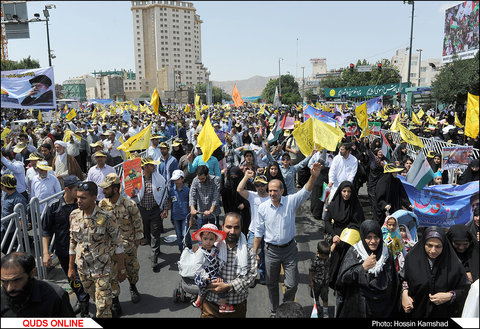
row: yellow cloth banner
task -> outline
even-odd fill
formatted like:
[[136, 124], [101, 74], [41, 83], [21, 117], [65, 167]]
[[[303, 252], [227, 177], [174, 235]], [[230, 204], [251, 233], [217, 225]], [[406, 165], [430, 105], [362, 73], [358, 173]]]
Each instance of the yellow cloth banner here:
[[437, 124], [437, 120], [428, 115], [427, 116], [427, 120], [430, 124], [435, 125]]
[[157, 89], [155, 88], [151, 98], [150, 104], [151, 104], [156, 115], [158, 115], [158, 111], [159, 107], [160, 99]]
[[195, 110], [196, 120], [199, 120], [197, 121], [201, 122], [200, 105], [200, 96], [196, 94], [195, 99]]
[[202, 128], [202, 129], [197, 139], [199, 145], [202, 151], [202, 158], [205, 163], [207, 162], [213, 153], [218, 147], [222, 146], [222, 143], [218, 137], [210, 121], [210, 117], [208, 116], [206, 121]]
[[400, 124], [398, 124], [398, 125], [400, 132], [401, 138], [408, 143], [412, 145], [417, 146], [424, 149], [424, 145], [420, 138], [414, 134], [404, 126]]
[[39, 110], [38, 117], [38, 121], [41, 122], [43, 121], [42, 112], [43, 111]]
[[368, 136], [370, 132], [369, 131], [368, 119], [367, 110], [367, 102], [365, 102], [359, 106], [356, 107], [355, 112], [358, 124], [358, 126], [362, 129], [362, 133], [360, 137], [361, 138]]
[[420, 125], [421, 127], [422, 123], [419, 119], [414, 111], [412, 111], [412, 120], [416, 125]]
[[457, 113], [455, 113], [455, 119], [454, 123], [457, 127], [462, 128], [464, 127], [461, 123], [458, 117]]
[[399, 130], [399, 125], [400, 125], [399, 121], [400, 113], [398, 113], [393, 122], [391, 126], [390, 130], [394, 132], [398, 132]]
[[124, 143], [118, 147], [117, 148], [118, 150], [122, 150], [126, 152], [128, 151], [129, 152], [137, 150], [143, 150], [148, 148], [150, 144], [150, 139], [152, 122], [147, 127], [142, 130], [137, 134], [131, 137]]
[[324, 122], [310, 117], [309, 119], [294, 129], [292, 133], [302, 154], [306, 156], [310, 155], [314, 148], [325, 148], [330, 151], [335, 151], [339, 142], [341, 141], [344, 136], [343, 131], [338, 127], [334, 127]]
[[74, 108], [72, 108], [72, 110], [67, 114], [66, 119], [68, 121], [70, 121], [77, 116], [77, 114]]
[[467, 104], [466, 118], [465, 125], [465, 135], [475, 139], [479, 133], [479, 96], [468, 93]]
[[423, 109], [420, 109], [417, 113], [417, 117], [420, 119], [423, 117], [424, 113]]
[[80, 136], [76, 134], [72, 131], [70, 129], [66, 129], [64, 133], [64, 136], [63, 141], [66, 143], [70, 142], [70, 140], [72, 136], [76, 138], [79, 141], [81, 141], [81, 136]]
[[11, 128], [10, 130], [7, 126], [6, 128], [4, 128], [1, 134], [1, 139], [5, 141], [6, 144], [6, 140], [8, 136], [11, 132]]

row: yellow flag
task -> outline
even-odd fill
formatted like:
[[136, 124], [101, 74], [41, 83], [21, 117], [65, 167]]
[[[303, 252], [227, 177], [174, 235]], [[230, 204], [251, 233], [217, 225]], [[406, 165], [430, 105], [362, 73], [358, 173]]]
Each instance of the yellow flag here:
[[11, 129], [7, 127], [5, 127], [2, 132], [1, 135], [1, 139], [5, 141], [6, 144], [6, 142], [7, 136], [11, 133]]
[[428, 115], [427, 114], [427, 119], [430, 124], [435, 125], [437, 124], [437, 120]]
[[454, 123], [457, 127], [462, 128], [464, 127], [461, 123], [458, 117], [457, 113], [455, 113], [455, 119]]
[[423, 117], [424, 113], [423, 109], [420, 109], [417, 113], [417, 117], [420, 119]]
[[404, 126], [400, 124], [398, 124], [398, 125], [400, 132], [401, 138], [409, 144], [417, 146], [421, 148], [424, 148], [424, 145], [420, 138], [414, 134]]
[[38, 121], [41, 122], [43, 121], [42, 112], [43, 111], [39, 110], [38, 117]]
[[97, 108], [94, 108], [94, 110], [92, 114], [91, 119], [94, 119], [97, 115]]
[[153, 108], [156, 115], [158, 115], [158, 111], [159, 107], [160, 99], [157, 89], [155, 88], [151, 98], [150, 104], [151, 104]]
[[189, 113], [191, 110], [190, 106], [187, 104], [185, 108], [185, 113]]
[[399, 121], [400, 113], [398, 113], [393, 122], [390, 129], [393, 132], [398, 132], [399, 130], [399, 125], [400, 125]]
[[309, 156], [315, 147], [325, 148], [330, 151], [335, 151], [339, 141], [341, 141], [344, 135], [343, 131], [338, 127], [334, 127], [324, 122], [310, 117], [309, 119], [294, 129], [292, 133], [302, 154]]
[[64, 133], [64, 136], [63, 141], [67, 143], [69, 142], [71, 137], [73, 136], [74, 137], [79, 141], [81, 141], [81, 137], [69, 129], [66, 129]]
[[362, 129], [362, 133], [360, 137], [361, 138], [368, 136], [370, 132], [369, 131], [368, 119], [367, 110], [367, 102], [365, 102], [358, 106], [356, 107], [355, 112], [358, 124], [358, 126]]
[[465, 135], [475, 139], [479, 133], [479, 96], [468, 93], [467, 104], [466, 118], [465, 125]]
[[206, 121], [202, 128], [202, 129], [197, 139], [199, 145], [202, 151], [202, 158], [205, 163], [207, 162], [213, 153], [218, 147], [222, 146], [222, 143], [218, 137], [212, 125], [208, 116]]
[[67, 114], [66, 119], [68, 121], [70, 121], [77, 116], [77, 114], [74, 108], [72, 108], [72, 110]]
[[[123, 144], [124, 143], [124, 139], [123, 136], [121, 136], [117, 139]], [[130, 157], [130, 152], [126, 151], [125, 150], [125, 155], [128, 160]]]
[[196, 94], [195, 99], [195, 110], [196, 120], [200, 121], [201, 123], [200, 106], [200, 96]]
[[150, 139], [152, 122], [148, 126], [135, 135], [131, 137], [125, 142], [116, 149], [121, 150], [122, 150], [126, 152], [128, 151], [129, 152], [137, 150], [143, 150], [148, 148], [150, 144]]
[[414, 111], [412, 111], [412, 120], [416, 125], [420, 125], [421, 127], [422, 123], [419, 119]]

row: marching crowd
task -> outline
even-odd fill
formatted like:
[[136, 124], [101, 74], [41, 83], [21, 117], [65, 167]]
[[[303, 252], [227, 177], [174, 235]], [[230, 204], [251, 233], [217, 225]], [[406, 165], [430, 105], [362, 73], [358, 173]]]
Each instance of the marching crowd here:
[[[64, 190], [63, 197], [49, 201], [42, 222], [43, 264], [49, 268], [52, 263], [49, 247], [54, 235], [54, 252], [79, 302], [72, 308], [64, 291], [53, 284], [34, 278], [35, 261], [31, 255], [11, 251], [13, 232], [8, 221], [1, 221], [2, 259], [1, 265], [2, 297], [1, 316], [38, 317], [88, 315], [89, 299], [96, 304], [96, 317], [119, 317], [123, 313], [119, 302], [120, 282], [128, 280], [132, 303], [142, 300], [137, 288], [139, 269], [136, 249], [141, 245], [150, 247], [152, 271], [158, 272], [163, 221], [169, 219], [174, 224], [180, 255], [185, 245], [195, 252], [195, 283], [200, 291], [192, 306], [202, 309], [202, 317], [246, 317], [248, 290], [258, 282], [267, 287], [272, 318], [288, 316], [288, 304], [294, 301], [299, 281], [295, 220], [296, 209], [309, 198], [311, 215], [321, 223], [318, 246], [311, 261], [309, 283], [321, 316], [328, 317], [328, 291], [333, 288], [336, 298], [335, 317], [383, 318], [388, 317], [423, 318], [458, 317], [465, 311], [470, 286], [478, 288], [479, 211], [478, 202], [470, 222], [447, 229], [431, 227], [414, 230], [399, 223], [398, 213], [410, 213], [414, 209], [397, 174], [405, 176], [414, 161], [408, 154], [405, 140], [395, 143], [391, 133], [385, 135], [391, 146], [391, 154], [383, 154], [381, 138], [345, 136], [334, 152], [316, 149], [306, 156], [301, 153], [291, 129], [286, 129], [273, 143], [266, 138], [284, 114], [292, 116], [296, 128], [303, 120], [301, 112], [294, 108], [268, 108], [260, 114], [258, 105], [236, 108], [212, 107], [200, 114], [168, 106], [159, 116], [145, 112], [134, 113], [132, 121], [124, 121], [120, 114], [92, 118], [93, 107], [80, 110], [74, 119], [30, 123], [3, 137], [1, 162], [2, 219], [12, 213], [16, 204], [21, 203], [28, 209], [29, 200], [36, 196], [40, 201]], [[414, 126], [406, 116], [410, 130], [419, 136], [479, 148], [478, 138], [465, 137], [455, 122], [456, 111], [451, 107], [439, 113], [427, 110], [437, 123]], [[479, 159], [472, 159], [467, 169], [453, 178], [441, 169], [441, 155], [430, 151], [428, 160], [436, 176], [430, 184], [465, 184], [479, 179]], [[114, 166], [141, 156], [142, 185], [134, 197], [128, 197]], [[205, 162], [197, 139], [208, 116], [212, 120], [214, 131], [222, 143]], [[124, 142], [151, 124], [150, 147], [141, 154], [117, 149]], [[13, 118], [29, 117], [27, 111], [15, 114], [14, 110], [2, 110], [2, 130], [12, 128]], [[372, 213], [371, 218], [359, 202], [359, 190], [366, 183]], [[356, 121], [354, 110], [344, 110], [344, 122]], [[285, 291], [281, 300], [279, 284], [283, 267]], [[198, 231], [189, 235], [187, 227], [197, 225]], [[386, 113], [399, 113], [398, 108], [386, 107]], [[381, 120], [383, 129], [389, 129], [390, 120]], [[31, 223], [21, 223], [29, 229]]]

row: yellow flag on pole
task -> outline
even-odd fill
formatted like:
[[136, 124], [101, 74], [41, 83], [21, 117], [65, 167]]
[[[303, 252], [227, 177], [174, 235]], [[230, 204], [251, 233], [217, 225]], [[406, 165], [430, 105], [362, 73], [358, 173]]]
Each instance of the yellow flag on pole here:
[[420, 119], [423, 117], [424, 113], [423, 109], [420, 109], [417, 113], [417, 117]]
[[38, 121], [41, 122], [43, 121], [42, 112], [43, 111], [39, 110], [38, 117]]
[[417, 146], [421, 148], [424, 148], [424, 145], [420, 138], [414, 134], [404, 126], [400, 124], [398, 124], [398, 125], [400, 132], [401, 138], [409, 144]]
[[370, 132], [369, 131], [368, 119], [367, 110], [367, 102], [365, 102], [358, 106], [356, 107], [355, 112], [358, 123], [358, 126], [362, 129], [362, 133], [360, 137], [360, 138], [368, 136]]
[[116, 149], [121, 150], [122, 150], [126, 152], [128, 151], [129, 152], [137, 150], [143, 150], [148, 148], [150, 144], [150, 139], [152, 122], [148, 126], [135, 135], [131, 137], [125, 142]]
[[420, 125], [421, 127], [422, 123], [419, 119], [414, 111], [412, 111], [412, 120], [416, 125]]
[[68, 121], [70, 121], [77, 116], [77, 114], [74, 108], [72, 108], [72, 110], [67, 114], [66, 119]]
[[200, 123], [201, 122], [200, 105], [200, 96], [197, 94], [196, 93], [195, 100], [195, 109], [196, 121], [197, 119]]
[[476, 138], [479, 133], [479, 96], [468, 93], [467, 103], [467, 107], [465, 125], [465, 136], [468, 136], [472, 138]]
[[292, 133], [302, 154], [309, 156], [315, 147], [325, 148], [330, 151], [335, 151], [339, 142], [344, 137], [344, 133], [338, 126], [334, 127], [324, 122], [310, 117], [309, 119], [294, 129]]
[[151, 98], [150, 105], [152, 105], [154, 111], [156, 115], [158, 115], [158, 111], [159, 107], [160, 99], [157, 89], [155, 88]]
[[72, 130], [68, 129], [66, 129], [64, 133], [64, 136], [63, 141], [67, 143], [69, 142], [72, 136], [76, 138], [79, 141], [81, 141], [81, 137], [73, 132]]
[[427, 115], [427, 120], [430, 124], [435, 125], [437, 124], [437, 120], [433, 118], [429, 115]]
[[213, 153], [218, 147], [222, 146], [222, 143], [218, 137], [210, 121], [210, 117], [208, 116], [206, 121], [202, 128], [202, 129], [197, 139], [199, 145], [202, 151], [202, 158], [205, 163], [207, 162]]
[[456, 112], [455, 113], [455, 119], [454, 123], [457, 127], [462, 128], [464, 127], [461, 123]]
[[245, 104], [235, 84], [232, 93], [232, 99], [234, 102], [236, 108], [237, 106], [237, 108]]
[[398, 113], [393, 122], [390, 129], [393, 132], [398, 132], [399, 130], [399, 125], [400, 125], [399, 121], [400, 113]]

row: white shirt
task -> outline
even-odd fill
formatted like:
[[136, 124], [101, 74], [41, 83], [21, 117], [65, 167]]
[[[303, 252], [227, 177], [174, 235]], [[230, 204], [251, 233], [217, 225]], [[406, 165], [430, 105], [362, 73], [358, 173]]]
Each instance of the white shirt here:
[[348, 158], [346, 159], [339, 154], [335, 156], [331, 164], [328, 177], [329, 177], [329, 182], [333, 182], [333, 188], [338, 187], [342, 182], [347, 180], [353, 183], [354, 178], [357, 171], [358, 165], [358, 161], [353, 155], [349, 154]]
[[[32, 179], [31, 186], [31, 198], [36, 197], [41, 201], [53, 195], [62, 191], [61, 186], [59, 181], [53, 173], [53, 171], [48, 171], [46, 178], [41, 178], [38, 174]], [[40, 213], [42, 213], [44, 206], [45, 208], [45, 203], [40, 205]], [[52, 199], [48, 204], [49, 205], [57, 201], [56, 199]]]
[[255, 231], [258, 215], [258, 208], [260, 204], [270, 199], [269, 195], [268, 194], [264, 197], [259, 197], [258, 192], [248, 191], [248, 200], [250, 204], [251, 222], [249, 226], [249, 231], [255, 233]]
[[[105, 180], [106, 176], [111, 173], [116, 173], [115, 169], [109, 165], [105, 164], [104, 168], [100, 168], [96, 165], [88, 170], [87, 181], [91, 181], [96, 183], [97, 185]], [[100, 187], [98, 187], [98, 191], [97, 198], [98, 202], [104, 198], [103, 189]]]

